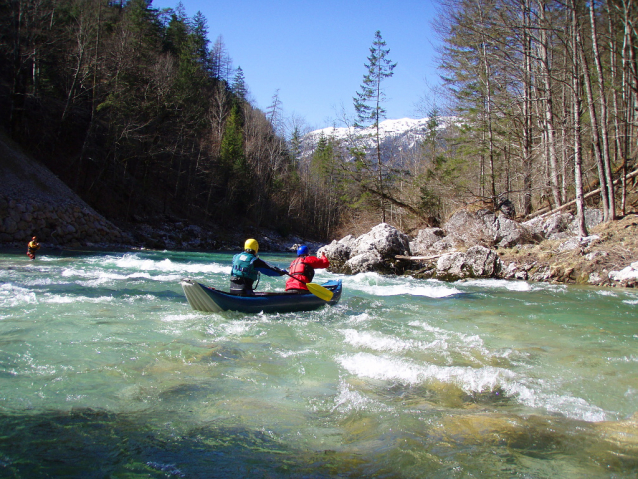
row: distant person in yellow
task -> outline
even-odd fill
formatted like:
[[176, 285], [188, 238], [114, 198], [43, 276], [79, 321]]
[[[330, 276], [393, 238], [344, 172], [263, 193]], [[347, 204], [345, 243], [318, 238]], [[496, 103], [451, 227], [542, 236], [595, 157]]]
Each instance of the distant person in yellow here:
[[27, 254], [32, 260], [35, 259], [37, 250], [41, 249], [40, 248], [40, 244], [37, 242], [37, 238], [35, 235], [30, 242], [28, 244]]

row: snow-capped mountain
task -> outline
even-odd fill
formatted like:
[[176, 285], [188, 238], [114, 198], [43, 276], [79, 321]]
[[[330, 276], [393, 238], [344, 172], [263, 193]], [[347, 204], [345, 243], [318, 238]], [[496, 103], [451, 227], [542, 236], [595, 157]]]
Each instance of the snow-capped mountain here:
[[[415, 119], [404, 118], [385, 120], [379, 123], [381, 139], [386, 155], [415, 148], [425, 137], [428, 132], [428, 126], [429, 118]], [[306, 157], [312, 154], [321, 136], [338, 140], [351, 146], [355, 143], [365, 148], [374, 148], [374, 135], [376, 135], [376, 129], [371, 127], [356, 129], [352, 127], [330, 127], [312, 131], [305, 135], [302, 140], [303, 150], [302, 156]], [[439, 117], [438, 131], [444, 130], [457, 121], [455, 117]]]

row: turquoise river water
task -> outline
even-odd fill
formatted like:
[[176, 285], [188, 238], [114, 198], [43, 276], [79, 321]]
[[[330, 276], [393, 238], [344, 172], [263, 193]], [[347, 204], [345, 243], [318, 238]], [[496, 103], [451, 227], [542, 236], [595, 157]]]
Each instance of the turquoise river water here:
[[[184, 276], [226, 290], [232, 253], [196, 253], [164, 251], [43, 251], [34, 262], [21, 251], [0, 251], [0, 477], [182, 478], [293, 477], [473, 478], [638, 477], [638, 291], [486, 280], [451, 283], [367, 274], [344, 277], [319, 270], [314, 282], [341, 277], [345, 289], [340, 304], [313, 312], [281, 314], [201, 313], [190, 309], [179, 283]], [[284, 278], [262, 278], [259, 290], [282, 290]], [[261, 258], [286, 268], [292, 256], [263, 253]]]

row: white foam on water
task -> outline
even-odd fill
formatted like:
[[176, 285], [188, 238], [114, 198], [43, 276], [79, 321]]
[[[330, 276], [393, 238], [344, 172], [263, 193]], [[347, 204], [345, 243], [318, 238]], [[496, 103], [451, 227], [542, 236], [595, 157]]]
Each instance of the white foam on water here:
[[0, 306], [7, 307], [14, 307], [26, 304], [33, 304], [38, 303], [35, 292], [28, 289], [17, 286], [8, 283], [0, 284]]
[[507, 396], [514, 398], [520, 403], [533, 408], [541, 408], [551, 412], [560, 413], [572, 418], [588, 421], [602, 421], [607, 417], [601, 408], [589, 404], [582, 398], [543, 392], [542, 385], [529, 386], [524, 384], [523, 379], [510, 370], [491, 366], [476, 368], [453, 366], [440, 366], [432, 364], [419, 364], [409, 360], [375, 355], [368, 353], [358, 353], [351, 355], [343, 355], [337, 358], [337, 362], [351, 374], [361, 378], [389, 381], [397, 381], [410, 385], [422, 384], [432, 380], [455, 385], [469, 394], [491, 391], [501, 388]]
[[598, 290], [594, 293], [601, 296], [619, 297], [617, 296], [619, 295], [615, 293], [615, 292], [607, 290]]
[[491, 289], [505, 289], [509, 291], [516, 291], [523, 292], [532, 290], [532, 286], [528, 283], [524, 281], [517, 280], [491, 279], [471, 279], [469, 280], [464, 280], [462, 284], [477, 287]]
[[401, 339], [375, 332], [359, 331], [351, 329], [339, 330], [344, 336], [345, 342], [355, 347], [370, 349], [378, 351], [388, 351], [399, 352], [409, 350], [429, 350], [433, 349], [440, 350], [446, 350], [448, 346], [447, 342], [443, 339], [436, 339], [430, 342]]
[[624, 303], [632, 305], [638, 305], [638, 300], [623, 300], [623, 304]]
[[564, 284], [554, 284], [542, 282], [534, 283], [531, 286], [532, 291], [547, 291], [555, 293], [568, 293], [568, 285]]
[[231, 337], [238, 336], [242, 336], [251, 330], [256, 321], [242, 320], [239, 321], [232, 321], [214, 325], [210, 325], [207, 329], [207, 333], [212, 335], [217, 338]]
[[352, 374], [361, 377], [366, 377], [379, 380], [393, 380], [412, 385], [420, 384], [429, 380], [437, 380], [442, 382], [455, 383], [468, 392], [477, 392], [494, 389], [499, 384], [499, 379], [504, 376], [514, 377], [513, 373], [507, 370], [493, 367], [473, 368], [453, 366], [439, 366], [432, 364], [420, 365], [405, 359], [378, 356], [368, 353], [357, 353], [353, 355], [341, 356], [337, 361]]
[[167, 315], [161, 318], [161, 321], [166, 322], [179, 322], [194, 319], [201, 317], [202, 316], [196, 313], [191, 313], [189, 314], [177, 314]]
[[42, 303], [62, 304], [77, 303], [92, 303], [96, 304], [103, 303], [108, 303], [114, 301], [115, 297], [111, 296], [89, 297], [84, 296], [72, 295], [64, 295], [45, 293], [41, 299]]
[[375, 296], [395, 296], [402, 295], [421, 296], [433, 298], [439, 298], [453, 296], [462, 292], [454, 287], [442, 282], [421, 280], [400, 280], [384, 277], [376, 273], [361, 273], [348, 278], [345, 286], [349, 291], [356, 290]]
[[384, 404], [366, 397], [357, 391], [350, 389], [344, 381], [341, 381], [339, 387], [339, 391], [334, 401], [334, 406], [331, 412], [338, 411], [345, 414], [353, 411], [368, 411], [372, 410], [379, 411], [391, 411], [390, 407]]
[[427, 332], [433, 333], [436, 338], [446, 340], [449, 342], [453, 341], [460, 344], [465, 348], [477, 349], [486, 355], [490, 355], [489, 351], [484, 348], [484, 340], [478, 335], [471, 335], [464, 333], [450, 331], [431, 325], [425, 321], [412, 321], [407, 324], [413, 327], [418, 327]]
[[68, 282], [60, 281], [56, 277], [55, 281], [52, 277], [42, 277], [40, 278], [36, 278], [27, 280], [22, 284], [29, 286], [47, 286], [53, 284], [59, 285], [60, 284], [69, 284]]
[[286, 351], [278, 349], [273, 351], [283, 358], [293, 357], [300, 356], [304, 356], [313, 353], [313, 351], [308, 349], [301, 350], [297, 351]]
[[122, 302], [133, 303], [140, 301], [151, 302], [158, 302], [163, 300], [151, 294], [140, 294], [138, 295], [127, 295], [121, 299]]
[[81, 278], [81, 280], [76, 279], [76, 284], [87, 287], [94, 287], [106, 284], [111, 284], [124, 281], [144, 281], [149, 280], [163, 282], [170, 282], [179, 281], [182, 276], [177, 274], [160, 274], [154, 276], [147, 272], [135, 272], [128, 274], [114, 273], [116, 272], [93, 269], [88, 271], [80, 268], [66, 268], [61, 272], [61, 276], [71, 279], [76, 278]]
[[224, 266], [218, 263], [176, 263], [167, 258], [162, 260], [145, 259], [141, 258], [136, 254], [125, 254], [124, 256], [115, 259], [111, 258], [105, 262], [108, 264], [113, 264], [119, 268], [141, 270], [139, 271], [155, 271], [167, 273], [217, 273], [230, 274], [230, 266]]
[[368, 322], [374, 318], [369, 314], [367, 313], [362, 313], [360, 314], [349, 317], [348, 322], [352, 324], [356, 324]]
[[632, 354], [632, 355], [628, 356], [624, 356], [619, 358], [607, 358], [609, 362], [614, 363], [633, 363], [638, 362], [638, 356]]

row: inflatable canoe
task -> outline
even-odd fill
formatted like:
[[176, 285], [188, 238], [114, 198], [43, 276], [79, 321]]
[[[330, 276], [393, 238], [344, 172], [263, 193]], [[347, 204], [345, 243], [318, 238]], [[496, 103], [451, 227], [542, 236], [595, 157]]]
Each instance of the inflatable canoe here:
[[267, 313], [280, 312], [279, 313], [315, 310], [327, 304], [336, 305], [340, 299], [342, 288], [342, 281], [329, 281], [321, 285], [334, 293], [330, 301], [323, 300], [311, 293], [303, 294], [297, 294], [281, 292], [255, 292], [254, 296], [243, 296], [235, 295], [209, 287], [190, 279], [184, 279], [181, 284], [188, 302], [194, 310], [209, 312], [236, 311], [247, 313], [256, 313], [263, 312]]

